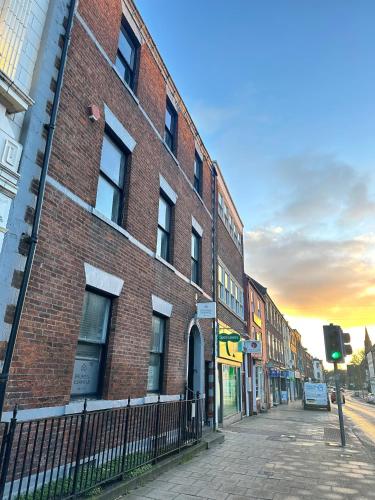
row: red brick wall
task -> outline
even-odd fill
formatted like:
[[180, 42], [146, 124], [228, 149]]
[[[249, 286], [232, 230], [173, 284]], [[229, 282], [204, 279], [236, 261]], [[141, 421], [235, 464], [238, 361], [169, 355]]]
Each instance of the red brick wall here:
[[164, 137], [165, 114], [166, 98], [166, 86], [165, 81], [160, 71], [158, 66], [146, 44], [143, 44], [141, 49], [138, 81], [137, 90], [137, 94], [143, 107], [161, 136]]
[[114, 63], [118, 45], [119, 28], [122, 15], [121, 1], [117, 0], [80, 0], [78, 6], [78, 11], [94, 34], [98, 41]]
[[[17, 402], [21, 408], [59, 405], [69, 403], [72, 376], [85, 288], [84, 261], [124, 279], [123, 292], [114, 301], [105, 375], [104, 398], [119, 399], [144, 396], [146, 389], [152, 315], [151, 293], [173, 304], [173, 310], [168, 329], [166, 355], [166, 386], [163, 392], [175, 394], [182, 391], [185, 383], [188, 331], [188, 326], [195, 312], [195, 295], [200, 300], [206, 300], [196, 288], [184, 281], [171, 270], [129, 242], [126, 237], [73, 202], [47, 184], [40, 230], [40, 236], [18, 336], [8, 387], [7, 408]], [[128, 167], [123, 227], [151, 250], [155, 251], [160, 173], [178, 194], [175, 210], [174, 265], [184, 275], [190, 277], [190, 251], [191, 215], [195, 217], [204, 230], [202, 245], [203, 289], [211, 294], [211, 218], [134, 100], [85, 32], [77, 19], [73, 29], [51, 157], [49, 175], [90, 205], [95, 206], [101, 148], [104, 129], [103, 104], [107, 104], [137, 142]], [[142, 46], [138, 92], [140, 103], [161, 133], [164, 125], [165, 99], [165, 83], [148, 49]], [[116, 49], [120, 19], [119, 1], [104, 2], [80, 0], [79, 11], [112, 59]], [[191, 133], [183, 124], [180, 128], [181, 167], [192, 180], [193, 140]], [[208, 361], [212, 354], [212, 321], [201, 321], [205, 344], [205, 356]], [[103, 117], [96, 123], [89, 122], [87, 108], [91, 104], [99, 105]], [[204, 182], [204, 196], [210, 210], [210, 181], [209, 164], [205, 163]]]

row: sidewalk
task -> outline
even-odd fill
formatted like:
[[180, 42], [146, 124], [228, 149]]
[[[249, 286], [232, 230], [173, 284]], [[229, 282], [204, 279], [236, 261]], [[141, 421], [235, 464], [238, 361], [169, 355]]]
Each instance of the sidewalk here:
[[237, 500], [253, 498], [282, 500], [305, 499], [323, 499], [336, 500], [350, 498], [375, 499], [375, 462], [354, 434], [348, 428], [347, 439], [347, 446], [344, 450], [339, 445], [338, 421], [336, 412], [329, 413], [324, 411], [303, 411], [300, 401], [271, 409], [268, 413], [244, 419], [225, 430], [225, 442], [197, 456], [190, 461], [162, 474], [160, 478], [124, 496], [123, 500], [171, 499], [184, 500], [212, 499], [219, 500]]

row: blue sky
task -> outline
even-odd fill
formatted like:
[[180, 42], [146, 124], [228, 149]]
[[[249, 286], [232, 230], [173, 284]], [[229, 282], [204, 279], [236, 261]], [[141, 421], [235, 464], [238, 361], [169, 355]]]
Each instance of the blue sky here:
[[[168, 0], [135, 0], [139, 9], [212, 157], [219, 162], [245, 225], [246, 237], [246, 270], [268, 287], [283, 311], [296, 321], [330, 319], [352, 328], [375, 323], [375, 191], [374, 184], [375, 160], [375, 64], [375, 2], [371, 0], [231, 0], [176, 1]], [[369, 331], [375, 339], [375, 327], [370, 326]]]

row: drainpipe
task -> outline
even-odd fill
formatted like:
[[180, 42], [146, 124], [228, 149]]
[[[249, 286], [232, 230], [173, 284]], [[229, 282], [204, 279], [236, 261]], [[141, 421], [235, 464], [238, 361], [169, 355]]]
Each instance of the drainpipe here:
[[[217, 197], [217, 172], [214, 162], [211, 166], [212, 183], [212, 265], [213, 287], [212, 297], [214, 302], [217, 302], [217, 205], [216, 201]], [[214, 403], [213, 414], [213, 431], [217, 429], [217, 393], [216, 388], [217, 380], [217, 317], [213, 321], [212, 331], [213, 337], [213, 348], [212, 352], [213, 372], [213, 399]]]
[[31, 273], [33, 261], [38, 241], [38, 236], [43, 202], [53, 139], [60, 99], [63, 80], [63, 76], [66, 64], [67, 54], [70, 41], [73, 22], [76, 4], [76, 0], [70, 0], [68, 17], [61, 57], [60, 67], [58, 73], [55, 93], [49, 122], [43, 161], [39, 182], [39, 186], [32, 231], [30, 239], [30, 244], [23, 275], [23, 279], [17, 301], [14, 318], [6, 350], [2, 371], [0, 377], [0, 422], [4, 405], [7, 384], [9, 376], [9, 372], [16, 342], [17, 335], [21, 317]]

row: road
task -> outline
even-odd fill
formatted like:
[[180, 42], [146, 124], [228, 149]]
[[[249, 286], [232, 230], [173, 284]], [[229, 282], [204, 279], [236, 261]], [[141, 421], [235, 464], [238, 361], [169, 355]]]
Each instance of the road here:
[[375, 405], [371, 405], [365, 402], [361, 398], [356, 398], [346, 395], [346, 404], [343, 406], [344, 410], [344, 415], [350, 418], [353, 424], [361, 431], [362, 439], [365, 437], [369, 444], [375, 446]]

